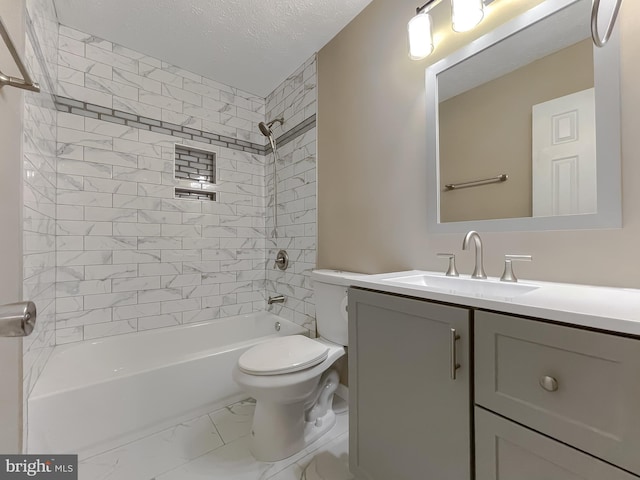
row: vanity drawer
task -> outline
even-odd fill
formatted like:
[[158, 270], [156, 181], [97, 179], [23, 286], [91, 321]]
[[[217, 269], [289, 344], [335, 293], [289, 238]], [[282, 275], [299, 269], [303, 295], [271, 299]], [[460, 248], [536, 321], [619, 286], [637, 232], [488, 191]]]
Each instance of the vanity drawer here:
[[539, 480], [543, 479], [564, 480], [637, 480], [638, 477], [604, 462], [480, 408], [476, 407], [475, 414], [476, 434], [475, 438], [476, 450], [476, 480]]
[[640, 340], [595, 332], [506, 315], [480, 311], [475, 314], [475, 398], [477, 404], [640, 475]]

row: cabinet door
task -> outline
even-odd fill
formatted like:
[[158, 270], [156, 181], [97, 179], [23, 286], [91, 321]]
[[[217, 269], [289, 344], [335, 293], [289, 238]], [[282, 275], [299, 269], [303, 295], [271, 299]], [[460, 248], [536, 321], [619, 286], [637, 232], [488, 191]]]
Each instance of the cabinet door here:
[[[349, 293], [350, 456], [350, 469], [360, 480], [467, 480], [471, 478], [471, 424], [469, 332], [470, 310], [352, 288]], [[452, 363], [460, 365], [452, 379]], [[452, 347], [452, 335], [460, 336]]]
[[476, 406], [475, 420], [476, 424], [476, 480], [638, 480], [636, 476], [608, 464], [572, 448], [489, 412]]
[[478, 311], [475, 315], [475, 400], [477, 404], [540, 432], [640, 475], [640, 376], [640, 340], [623, 337], [488, 312]]

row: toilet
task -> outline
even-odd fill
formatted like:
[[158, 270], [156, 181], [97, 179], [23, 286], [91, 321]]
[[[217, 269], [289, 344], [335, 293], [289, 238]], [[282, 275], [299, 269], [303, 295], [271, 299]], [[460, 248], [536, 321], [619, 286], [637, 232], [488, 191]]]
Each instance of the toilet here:
[[251, 452], [258, 461], [272, 462], [286, 458], [300, 451], [330, 429], [335, 423], [335, 414], [332, 408], [333, 395], [339, 384], [338, 372], [331, 366], [343, 355], [348, 342], [347, 307], [347, 290], [351, 278], [362, 274], [329, 270], [314, 270], [312, 274], [316, 306], [316, 319], [319, 338], [313, 339], [300, 335], [279, 337], [254, 346], [241, 355], [233, 371], [233, 377], [246, 393], [256, 399], [256, 407], [251, 432]]

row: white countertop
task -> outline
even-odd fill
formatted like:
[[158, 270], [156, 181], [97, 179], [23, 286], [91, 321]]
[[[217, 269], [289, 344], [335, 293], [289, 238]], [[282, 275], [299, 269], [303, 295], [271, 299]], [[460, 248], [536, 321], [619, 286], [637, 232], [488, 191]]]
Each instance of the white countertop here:
[[[429, 287], [421, 285], [409, 285], [393, 281], [394, 278], [423, 274], [445, 277], [443, 273], [419, 271], [408, 271], [356, 277], [349, 282], [353, 286], [425, 299], [496, 311], [545, 319], [583, 327], [587, 327], [619, 333], [640, 336], [640, 290], [520, 280], [520, 284], [538, 286], [536, 290], [511, 298], [501, 297], [474, 296], [450, 291], [446, 289]], [[486, 280], [473, 280], [480, 282], [486, 281], [497, 282], [498, 278], [490, 278]]]

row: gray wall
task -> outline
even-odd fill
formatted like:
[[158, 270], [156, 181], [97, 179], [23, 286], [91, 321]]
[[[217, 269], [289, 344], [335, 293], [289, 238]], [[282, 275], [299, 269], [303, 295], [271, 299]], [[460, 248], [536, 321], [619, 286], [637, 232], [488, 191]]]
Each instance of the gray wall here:
[[[459, 269], [466, 274], [472, 270], [473, 253], [460, 254], [462, 235], [434, 235], [428, 233], [426, 224], [427, 186], [425, 126], [424, 72], [427, 65], [461, 44], [495, 25], [502, 17], [512, 15], [515, 2], [494, 5], [496, 10], [475, 33], [447, 36], [445, 43], [439, 45], [433, 57], [421, 62], [412, 62], [407, 58], [406, 25], [415, 7], [413, 2], [376, 0], [318, 53], [318, 265], [322, 268], [338, 268], [371, 273], [416, 268], [439, 270], [445, 268], [444, 261], [435, 257], [435, 252], [452, 251], [459, 253]], [[533, 254], [534, 263], [517, 266], [521, 278], [618, 286], [640, 287], [638, 237], [640, 233], [640, 190], [637, 185], [640, 174], [640, 138], [635, 132], [640, 125], [640, 88], [638, 84], [640, 49], [640, 3], [624, 2], [620, 16], [622, 67], [623, 228], [618, 230], [508, 233], [484, 233], [486, 270], [491, 275], [501, 275], [504, 253]], [[518, 2], [518, 7], [532, 6], [535, 2]]]

